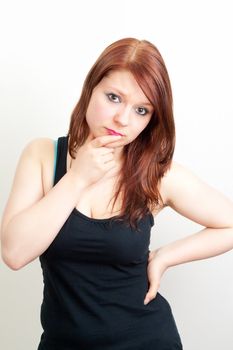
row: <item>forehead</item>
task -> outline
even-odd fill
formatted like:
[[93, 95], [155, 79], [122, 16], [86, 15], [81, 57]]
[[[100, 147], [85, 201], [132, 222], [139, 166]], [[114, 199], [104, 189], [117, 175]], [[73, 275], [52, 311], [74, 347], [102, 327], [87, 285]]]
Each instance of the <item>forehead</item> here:
[[150, 102], [147, 98], [142, 90], [131, 72], [127, 70], [114, 70], [116, 71], [111, 71], [105, 76], [104, 77], [99, 84], [100, 87], [111, 89], [116, 91], [116, 93], [120, 93], [125, 97], [133, 98], [145, 103], [149, 103]]

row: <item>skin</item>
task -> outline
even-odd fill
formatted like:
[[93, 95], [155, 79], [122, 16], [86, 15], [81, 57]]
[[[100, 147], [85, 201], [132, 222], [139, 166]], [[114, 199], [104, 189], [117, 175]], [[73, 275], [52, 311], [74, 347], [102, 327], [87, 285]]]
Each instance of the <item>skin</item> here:
[[[45, 191], [41, 176], [42, 172], [49, 183], [53, 176], [53, 169], [54, 151], [53, 140], [41, 138], [32, 141], [26, 146], [20, 158], [15, 175], [14, 181], [2, 220], [1, 232], [2, 246], [15, 246], [16, 252], [8, 265], [14, 269], [20, 269], [38, 256], [56, 236], [58, 227], [62, 225], [77, 201], [76, 195], [73, 191], [73, 186], [68, 173], [57, 187], [51, 189], [52, 185], [46, 185], [52, 191]], [[145, 297], [146, 304], [156, 297], [163, 273], [170, 267], [187, 262], [213, 257], [233, 249], [233, 202], [217, 190], [203, 181], [190, 170], [174, 161], [172, 161], [170, 169], [161, 180], [160, 192], [164, 203], [181, 215], [203, 226], [203, 229], [182, 239], [174, 241], [150, 252], [147, 271], [149, 283], [149, 289]], [[137, 115], [138, 108], [148, 101], [130, 73], [123, 71], [117, 71], [107, 78], [103, 79], [94, 90], [90, 102], [86, 116], [91, 138], [107, 135], [106, 126], [126, 135], [119, 140], [114, 142], [119, 144], [115, 149], [114, 157], [119, 163], [124, 145], [134, 140], [146, 126], [151, 118], [152, 110], [145, 116]], [[114, 102], [107, 99], [105, 93], [116, 92], [108, 87], [110, 81], [126, 92], [127, 96], [119, 100], [114, 96]], [[54, 202], [58, 203], [53, 218], [48, 222], [42, 220], [43, 230], [37, 229], [38, 217], [43, 218], [43, 213], [50, 211]], [[24, 251], [29, 251], [22, 261], [14, 262], [16, 256], [20, 256]], [[52, 232], [48, 238], [47, 229]], [[46, 232], [46, 237], [42, 237], [42, 232]], [[51, 222], [55, 223], [52, 231]], [[9, 233], [6, 231], [9, 225]], [[62, 197], [63, 201], [58, 200]], [[34, 244], [36, 236], [36, 245]]]
[[155, 250], [150, 252], [147, 269], [149, 284], [149, 289], [145, 297], [144, 303], [146, 304], [155, 298], [160, 285], [161, 278], [165, 271], [170, 267], [192, 261], [205, 259], [219, 255], [233, 249], [233, 203], [230, 199], [214, 188], [203, 181], [187, 168], [173, 161], [170, 171], [163, 177], [162, 181], [161, 192], [166, 204], [181, 215], [203, 226], [203, 229], [184, 238], [172, 242]]
[[[144, 301], [145, 305], [156, 297], [162, 276], [169, 267], [183, 263], [207, 258], [221, 254], [233, 248], [233, 203], [221, 193], [207, 184], [188, 169], [173, 161], [171, 168], [162, 180], [160, 190], [165, 206], [169, 206], [180, 214], [206, 227], [201, 231], [150, 252], [147, 271], [150, 286]], [[86, 119], [90, 129], [90, 137], [96, 137], [107, 134], [106, 127], [122, 133], [124, 137], [114, 144], [119, 146], [115, 148], [114, 156], [116, 161], [120, 162], [123, 147], [134, 140], [148, 124], [153, 113], [153, 108], [130, 72], [122, 70], [123, 71], [114, 71], [100, 82], [94, 90], [87, 110]], [[117, 91], [125, 91], [124, 96]], [[146, 115], [139, 115], [145, 113], [145, 107], [147, 111]]]
[[[124, 135], [118, 142], [114, 144], [114, 158], [117, 163], [121, 162], [121, 157], [124, 146], [135, 140], [138, 136], [148, 124], [153, 113], [153, 107], [139, 86], [134, 77], [128, 70], [118, 70], [111, 72], [101, 80], [101, 81], [93, 90], [86, 114], [86, 120], [90, 130], [89, 139], [109, 134], [106, 128], [114, 130]], [[119, 91], [124, 93], [124, 95], [119, 93]]]

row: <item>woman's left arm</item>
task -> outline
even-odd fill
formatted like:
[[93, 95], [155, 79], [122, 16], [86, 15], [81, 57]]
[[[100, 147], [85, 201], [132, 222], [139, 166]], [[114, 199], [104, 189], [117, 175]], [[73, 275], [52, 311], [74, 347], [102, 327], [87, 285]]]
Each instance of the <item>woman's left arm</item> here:
[[191, 171], [179, 164], [173, 161], [172, 165], [169, 171], [163, 178], [161, 184], [161, 194], [166, 204], [183, 216], [205, 227], [205, 228], [184, 238], [174, 241], [151, 252], [148, 265], [148, 276], [150, 284], [150, 288], [145, 299], [148, 301], [154, 298], [160, 283], [160, 279], [165, 270], [170, 267], [176, 265], [196, 260], [204, 259], [218, 255], [233, 249], [233, 202], [227, 197], [220, 192], [203, 181]]

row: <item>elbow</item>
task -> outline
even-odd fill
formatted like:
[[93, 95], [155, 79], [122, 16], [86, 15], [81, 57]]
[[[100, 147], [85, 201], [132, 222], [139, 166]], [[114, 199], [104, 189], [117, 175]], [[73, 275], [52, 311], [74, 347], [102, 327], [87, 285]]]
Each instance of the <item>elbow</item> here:
[[6, 250], [5, 252], [2, 246], [1, 251], [1, 255], [2, 259], [6, 266], [10, 268], [11, 270], [16, 271], [20, 270], [23, 266], [15, 257], [10, 257], [9, 254], [7, 254]]
[[2, 258], [2, 259], [7, 267], [9, 267], [11, 270], [16, 271], [20, 270], [23, 266], [18, 264], [14, 261], [10, 261], [6, 259]]
[[21, 269], [21, 267], [19, 267], [13, 264], [6, 264], [11, 270], [16, 271], [17, 271]]

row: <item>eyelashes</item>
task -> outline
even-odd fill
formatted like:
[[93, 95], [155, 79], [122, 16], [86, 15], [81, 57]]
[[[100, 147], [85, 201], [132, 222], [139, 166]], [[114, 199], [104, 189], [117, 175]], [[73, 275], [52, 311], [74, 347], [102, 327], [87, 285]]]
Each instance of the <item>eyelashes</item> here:
[[[107, 98], [112, 102], [117, 103], [121, 102], [121, 98], [117, 95], [113, 93], [106, 93]], [[136, 110], [139, 115], [143, 116], [149, 113], [148, 109], [147, 109], [143, 107], [138, 107]], [[113, 99], [115, 98], [119, 99], [117, 100]], [[142, 111], [143, 111], [143, 113], [139, 112]]]
[[114, 102], [118, 102], [114, 100], [113, 99], [111, 96], [117, 97], [119, 102], [120, 100], [119, 96], [116, 95], [112, 93], [107, 93], [109, 94], [106, 94], [109, 100]]
[[144, 110], [144, 113], [139, 113], [141, 112], [137, 113], [141, 115], [145, 115], [149, 112], [148, 111], [146, 108], [142, 107], [138, 107], [137, 110], [139, 111], [140, 110]]

